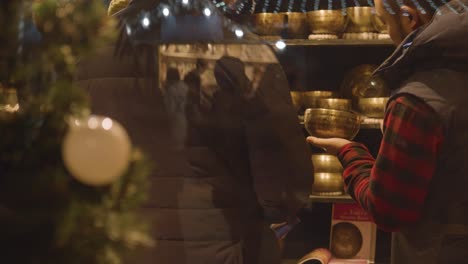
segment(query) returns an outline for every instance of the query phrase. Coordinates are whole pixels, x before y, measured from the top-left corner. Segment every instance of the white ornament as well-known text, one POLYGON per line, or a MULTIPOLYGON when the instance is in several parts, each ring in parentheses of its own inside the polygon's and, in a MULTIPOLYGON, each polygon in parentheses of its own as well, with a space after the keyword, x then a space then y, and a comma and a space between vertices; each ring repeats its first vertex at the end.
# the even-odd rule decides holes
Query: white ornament
POLYGON ((102 186, 110 184, 123 174, 127 169, 129 164, 131 151, 131 144, 128 135, 123 127, 117 122, 107 117, 93 115, 86 118, 80 119, 73 118, 70 122, 69 126, 69 130, 65 136, 62 148, 62 156, 66 167, 75 178, 82 183, 93 186, 102 186))

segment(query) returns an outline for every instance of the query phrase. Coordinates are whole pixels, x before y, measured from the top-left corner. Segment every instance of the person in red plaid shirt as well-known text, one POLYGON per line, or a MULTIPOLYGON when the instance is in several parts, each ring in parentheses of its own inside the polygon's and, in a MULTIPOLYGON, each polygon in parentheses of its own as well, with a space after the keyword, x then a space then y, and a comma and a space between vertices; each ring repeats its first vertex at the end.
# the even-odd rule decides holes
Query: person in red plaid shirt
POLYGON ((370 215, 379 228, 393 232, 391 260, 393 264, 468 263, 468 165, 468 72, 468 0, 441 1, 429 0, 422 1, 410 0, 375 0, 376 11, 387 24, 392 40, 399 45, 394 54, 381 65, 375 73, 384 78, 391 87, 392 95, 387 105, 382 129, 383 136, 378 154, 375 159, 363 144, 337 138, 327 139, 308 137, 306 141, 337 155, 344 168, 343 176, 346 190, 370 215))

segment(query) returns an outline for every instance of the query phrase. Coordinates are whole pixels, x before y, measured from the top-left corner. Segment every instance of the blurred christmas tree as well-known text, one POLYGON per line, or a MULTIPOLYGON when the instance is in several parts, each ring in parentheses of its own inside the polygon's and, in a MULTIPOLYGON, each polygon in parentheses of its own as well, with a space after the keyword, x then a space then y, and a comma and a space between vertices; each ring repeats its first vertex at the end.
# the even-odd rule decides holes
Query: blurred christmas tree
POLYGON ((102 0, 1 0, 0 6, 0 98, 0 263, 120 263, 125 251, 144 246, 151 246, 152 242, 146 235, 146 227, 135 212, 146 198, 147 175, 150 169, 143 155, 131 148, 126 133, 117 122, 108 118, 88 116, 86 98, 80 90, 73 86, 73 73, 78 56, 105 42, 113 39, 113 29, 115 22, 107 16, 102 0))

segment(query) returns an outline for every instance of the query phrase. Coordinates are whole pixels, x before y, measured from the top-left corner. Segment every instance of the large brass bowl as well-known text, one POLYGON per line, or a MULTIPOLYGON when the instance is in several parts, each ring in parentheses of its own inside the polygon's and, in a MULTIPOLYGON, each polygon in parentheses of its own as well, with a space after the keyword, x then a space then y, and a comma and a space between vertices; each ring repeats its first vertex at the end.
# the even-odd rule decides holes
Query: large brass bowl
POLYGON ((355 103, 358 98, 365 97, 384 97, 389 95, 390 91, 387 86, 383 79, 372 75, 374 71, 377 67, 377 65, 367 64, 363 64, 353 68, 347 72, 341 84, 340 91, 343 97, 352 99, 355 103))
POLYGON ((314 182, 312 186, 312 194, 317 195, 339 195, 343 194, 344 190, 344 184, 341 173, 316 172, 314 175, 314 182))
POLYGON ((280 35, 285 26, 285 20, 286 18, 285 13, 257 13, 252 15, 252 21, 254 32, 260 35, 264 35, 268 36, 275 35, 280 35))
POLYGON ((345 110, 352 110, 352 103, 350 99, 336 98, 318 98, 309 104, 306 108, 324 108, 328 109, 345 110))
POLYGON ((304 121, 305 128, 310 135, 323 138, 331 138, 336 137, 351 140, 354 138, 359 131, 361 119, 359 115, 355 112, 320 108, 309 108, 305 110, 304 121))
POLYGON ((338 173, 342 173, 343 169, 342 165, 338 159, 335 155, 327 154, 313 154, 311 157, 312 163, 314 168, 314 172, 319 172, 338 173))
POLYGON ((305 13, 299 12, 285 12, 287 13, 283 13, 287 18, 287 34, 289 38, 304 38, 307 36, 308 32, 307 17, 305 13))
POLYGON ((313 11, 310 11, 306 13, 310 31, 314 34, 341 34, 344 30, 346 26, 346 17, 341 10, 317 10, 313 11))
POLYGON ((385 107, 387 103, 389 98, 387 97, 372 97, 370 98, 359 98, 357 102, 357 110, 362 114, 365 116, 375 118, 383 118, 384 116, 385 107))
POLYGON ((348 23, 346 28, 346 32, 354 33, 373 32, 377 31, 372 23, 372 19, 375 15, 375 11, 373 7, 367 7, 350 7, 346 8, 347 15, 348 19, 348 23))

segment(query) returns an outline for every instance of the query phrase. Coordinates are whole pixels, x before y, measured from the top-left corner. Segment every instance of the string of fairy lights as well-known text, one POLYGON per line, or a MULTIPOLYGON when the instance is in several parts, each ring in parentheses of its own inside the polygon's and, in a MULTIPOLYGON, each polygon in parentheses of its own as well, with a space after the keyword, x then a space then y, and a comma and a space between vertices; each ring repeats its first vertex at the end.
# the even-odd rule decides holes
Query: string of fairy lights
MULTIPOLYGON (((273 10, 269 12, 277 13, 282 11, 283 1, 287 1, 287 12, 292 12, 298 2, 300 12, 307 12, 308 3, 313 2, 312 9, 316 11, 326 7, 329 11, 334 8, 333 4, 339 1, 329 0, 265 0, 257 2, 256 0, 238 0, 233 3, 227 4, 222 0, 170 0, 164 3, 160 3, 154 10, 149 10, 143 11, 137 18, 137 23, 127 20, 125 23, 126 33, 130 36, 138 29, 148 30, 153 24, 157 24, 163 19, 179 15, 186 11, 195 11, 204 15, 206 19, 210 19, 215 13, 220 11, 236 15, 251 14, 256 11, 266 13, 270 10, 273 10), (262 6, 256 10, 257 4, 262 6)), ((239 40, 244 37, 245 33, 241 28, 233 24, 230 29, 239 40)), ((394 15, 397 13, 388 2, 388 0, 382 0, 383 5, 389 14, 394 15)), ((418 0, 411 0, 421 14, 426 14, 427 12, 418 0)), ((280 50, 285 48, 286 44, 282 39, 275 43, 276 48, 280 50)), ((441 14, 433 0, 424 0, 435 10, 437 10, 436 14, 441 14)), ((347 0, 339 0, 344 15, 346 16, 347 0)), ((451 11, 457 12, 446 0, 440 0, 446 4, 451 11)), ((354 6, 361 6, 363 1, 353 0, 354 6)), ((373 0, 367 0, 367 6, 375 7, 373 0)), ((459 0, 455 0, 467 11, 468 7, 459 0)), ((396 0, 398 6, 403 6, 404 2, 401 0, 396 0)))

